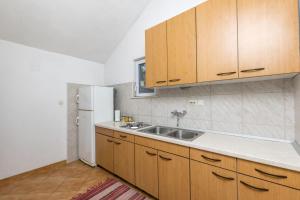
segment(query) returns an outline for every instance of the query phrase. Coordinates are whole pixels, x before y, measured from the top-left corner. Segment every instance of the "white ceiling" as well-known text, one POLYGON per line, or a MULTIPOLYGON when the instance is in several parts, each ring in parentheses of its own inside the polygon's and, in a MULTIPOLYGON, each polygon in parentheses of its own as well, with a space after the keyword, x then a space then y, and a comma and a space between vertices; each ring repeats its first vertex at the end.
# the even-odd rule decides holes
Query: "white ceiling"
POLYGON ((104 63, 130 27, 137 18, 150 0, 0 0, 0 38, 3 39, 46 50, 56 52, 97 62, 104 63))

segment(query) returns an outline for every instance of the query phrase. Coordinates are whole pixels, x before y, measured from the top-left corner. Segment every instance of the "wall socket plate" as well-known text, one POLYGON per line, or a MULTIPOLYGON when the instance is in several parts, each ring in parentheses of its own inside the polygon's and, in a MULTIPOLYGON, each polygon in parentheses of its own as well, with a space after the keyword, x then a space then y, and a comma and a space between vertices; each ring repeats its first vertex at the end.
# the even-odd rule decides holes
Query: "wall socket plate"
POLYGON ((197 99, 195 100, 191 100, 187 101, 189 102, 189 104, 197 106, 204 106, 205 105, 205 101, 201 99, 197 99))

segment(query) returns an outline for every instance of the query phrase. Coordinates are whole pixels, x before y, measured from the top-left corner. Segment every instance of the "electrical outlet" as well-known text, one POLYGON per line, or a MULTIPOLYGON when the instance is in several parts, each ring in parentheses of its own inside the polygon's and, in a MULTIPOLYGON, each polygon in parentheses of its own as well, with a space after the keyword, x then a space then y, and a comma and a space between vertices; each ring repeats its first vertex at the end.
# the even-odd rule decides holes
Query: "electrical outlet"
POLYGON ((189 104, 197 106, 204 106, 205 104, 204 100, 200 99, 196 100, 190 100, 189 101, 188 100, 189 104))

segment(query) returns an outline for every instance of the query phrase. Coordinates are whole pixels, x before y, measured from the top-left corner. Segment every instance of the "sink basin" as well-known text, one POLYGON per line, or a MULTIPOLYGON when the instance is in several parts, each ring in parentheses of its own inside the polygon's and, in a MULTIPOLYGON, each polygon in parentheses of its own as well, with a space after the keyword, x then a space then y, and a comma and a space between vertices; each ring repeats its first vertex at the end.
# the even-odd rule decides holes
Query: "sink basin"
POLYGON ((193 140, 202 135, 203 133, 204 132, 199 132, 184 130, 177 130, 167 134, 167 136, 174 138, 175 138, 183 140, 193 140))
POLYGON ((192 141, 201 136, 205 132, 196 131, 192 131, 184 129, 174 128, 160 126, 156 126, 154 127, 147 128, 145 129, 139 130, 139 132, 156 135, 167 137, 168 137, 181 140, 192 141))
POLYGON ((141 130, 140 132, 152 134, 159 135, 170 133, 170 132, 174 130, 172 128, 159 126, 154 126, 156 127, 153 127, 146 129, 141 130))

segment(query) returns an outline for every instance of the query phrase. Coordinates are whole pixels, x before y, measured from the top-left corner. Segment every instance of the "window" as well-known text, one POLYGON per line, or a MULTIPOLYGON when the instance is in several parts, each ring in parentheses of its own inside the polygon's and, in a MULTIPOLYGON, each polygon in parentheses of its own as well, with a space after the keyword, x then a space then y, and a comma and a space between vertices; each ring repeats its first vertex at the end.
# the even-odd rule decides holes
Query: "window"
POLYGON ((155 89, 146 88, 145 78, 146 72, 146 68, 145 57, 134 60, 135 62, 135 77, 136 81, 135 82, 134 93, 134 97, 144 97, 155 96, 156 94, 156 93, 155 89))

